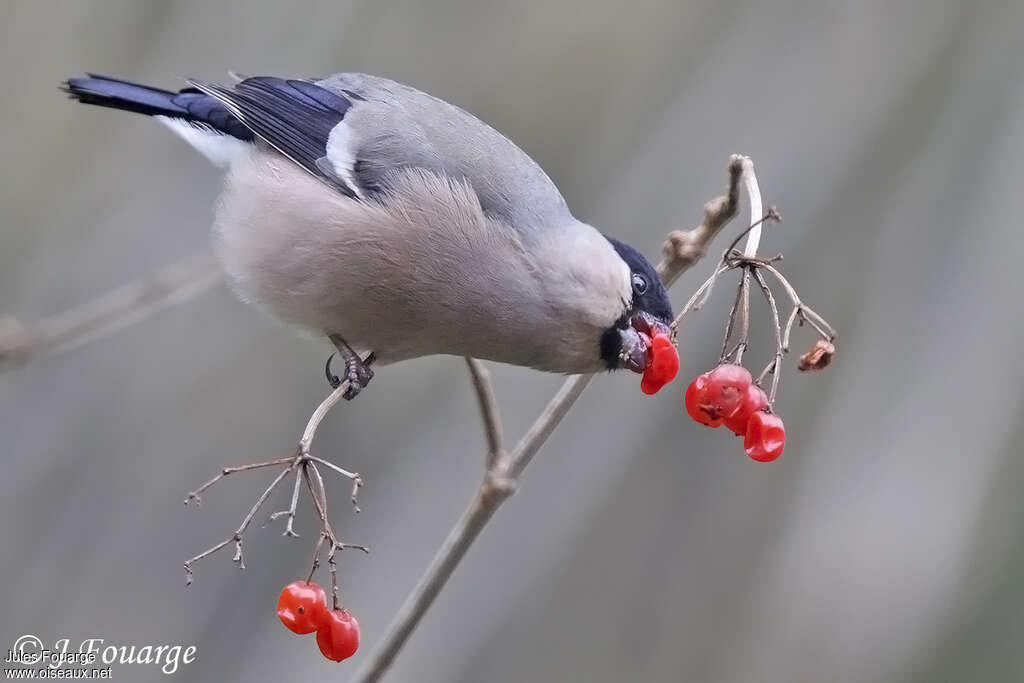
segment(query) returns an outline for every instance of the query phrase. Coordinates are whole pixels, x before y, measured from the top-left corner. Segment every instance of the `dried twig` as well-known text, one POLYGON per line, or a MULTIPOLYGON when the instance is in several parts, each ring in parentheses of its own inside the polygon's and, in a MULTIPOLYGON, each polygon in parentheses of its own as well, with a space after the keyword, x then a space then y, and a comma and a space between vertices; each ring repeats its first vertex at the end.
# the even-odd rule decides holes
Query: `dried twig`
POLYGON ((486 464, 488 470, 492 469, 497 465, 497 461, 504 457, 502 426, 496 397, 488 370, 478 359, 466 358, 467 365, 470 372, 481 413, 488 445, 488 450, 486 464))
POLYGON ((320 534, 314 551, 313 572, 319 565, 319 555, 324 540, 330 543, 328 558, 334 587, 334 595, 337 596, 336 564, 334 560, 335 551, 353 547, 368 553, 367 547, 341 543, 330 524, 327 509, 327 498, 317 464, 322 465, 351 480, 352 484, 351 500, 355 510, 359 511, 357 493, 363 482, 361 476, 311 454, 311 447, 319 427, 329 411, 343 398, 347 388, 347 382, 342 382, 321 403, 310 417, 294 455, 286 458, 234 467, 226 467, 217 475, 189 494, 185 500, 186 505, 191 500, 200 501, 200 495, 219 480, 232 473, 282 465, 281 470, 252 507, 242 523, 230 537, 184 562, 187 586, 193 581, 193 564, 234 542, 235 554, 233 559, 240 568, 245 568, 242 551, 243 535, 259 510, 281 482, 294 470, 295 478, 289 509, 269 515, 271 521, 283 516, 288 517, 284 535, 292 537, 298 536, 293 527, 297 507, 301 480, 305 482, 321 522, 320 534), (311 470, 317 483, 315 488, 310 477, 311 470))
POLYGON ((26 327, 9 317, 0 320, 0 364, 0 370, 18 367, 40 357, 61 353, 106 336, 123 328, 145 319, 168 306, 189 300, 209 290, 221 280, 222 272, 211 253, 205 250, 162 268, 149 277, 120 286, 95 299, 52 317, 37 322, 26 327))
POLYGON ((314 551, 313 567, 307 580, 308 583, 319 564, 319 555, 322 545, 325 540, 329 542, 328 559, 329 570, 332 586, 333 609, 339 609, 340 605, 337 572, 337 564, 335 558, 337 550, 356 549, 368 554, 369 550, 366 546, 344 543, 338 539, 329 521, 327 495, 322 477, 315 463, 310 460, 302 463, 303 476, 321 522, 321 532, 314 551), (316 484, 314 488, 314 479, 316 484))
POLYGON ((743 178, 750 201, 752 221, 748 228, 738 234, 723 254, 712 273, 697 290, 673 322, 673 330, 677 329, 686 314, 700 309, 707 300, 720 275, 729 270, 740 269, 742 273, 725 328, 719 362, 740 364, 748 346, 750 314, 749 310, 750 278, 754 277, 762 291, 771 310, 776 341, 776 353, 755 381, 758 385, 762 384, 768 374, 772 374, 772 382, 768 397, 768 406, 771 407, 777 394, 782 357, 788 352, 790 335, 795 321, 809 324, 820 334, 822 347, 815 347, 801 358, 800 370, 823 368, 828 365, 835 351, 834 346, 835 330, 825 319, 803 303, 793 286, 772 263, 782 259, 782 254, 769 258, 758 258, 757 253, 763 224, 767 221, 778 222, 782 219, 773 205, 761 216, 762 200, 753 166, 748 159, 743 161, 743 178), (761 270, 768 272, 778 281, 792 301, 793 308, 784 326, 780 322, 779 308, 761 270), (735 330, 737 313, 740 317, 739 340, 730 348, 729 344, 735 330), (747 241, 742 253, 735 250, 739 242, 746 235, 747 241), (752 217, 761 215, 755 222, 752 217))
POLYGON ((251 463, 239 466, 225 467, 215 476, 193 491, 189 492, 184 501, 187 506, 189 502, 195 501, 196 505, 201 504, 201 494, 220 480, 230 474, 281 465, 289 463, 293 458, 289 457, 263 462, 251 463))
POLYGON ((773 323, 776 345, 776 351, 773 359, 766 367, 757 380, 758 384, 762 382, 769 371, 772 375, 772 382, 767 398, 769 411, 772 408, 777 394, 782 359, 785 352, 781 336, 779 311, 773 294, 760 270, 751 268, 756 279, 770 307, 773 323))
MULTIPOLYGON (((501 504, 513 492, 521 474, 588 385, 594 375, 578 375, 567 379, 561 388, 507 458, 488 459, 492 463, 469 505, 450 532, 425 572, 404 603, 364 665, 352 680, 356 683, 368 683, 380 680, 477 536, 501 504)), ((664 256, 658 267, 659 276, 668 287, 687 269, 704 256, 708 245, 727 222, 737 214, 739 199, 739 182, 750 162, 744 157, 737 155, 732 157, 729 168, 730 180, 727 194, 705 204, 703 223, 689 231, 674 231, 668 236, 664 248, 664 256)))
POLYGON ((295 468, 293 491, 289 508, 286 510, 275 512, 270 515, 268 522, 272 522, 282 516, 287 516, 288 520, 283 535, 287 537, 299 538, 299 534, 294 531, 294 522, 296 515, 299 496, 302 480, 302 468, 295 468))
POLYGON ((297 458, 284 468, 274 479, 255 503, 234 533, 226 539, 184 562, 184 567, 186 575, 186 585, 191 585, 193 578, 193 571, 192 566, 195 562, 212 554, 233 542, 235 546, 235 553, 232 559, 240 569, 245 569, 245 565, 243 553, 243 536, 252 520, 274 490, 287 475, 297 463, 297 458))
POLYGON ((790 335, 794 322, 798 317, 802 322, 807 322, 816 330, 823 340, 830 342, 834 341, 836 334, 835 329, 821 316, 811 308, 804 304, 794 288, 778 269, 770 264, 761 264, 760 267, 773 275, 783 288, 792 301, 793 309, 786 323, 782 337, 783 348, 788 352, 790 335))

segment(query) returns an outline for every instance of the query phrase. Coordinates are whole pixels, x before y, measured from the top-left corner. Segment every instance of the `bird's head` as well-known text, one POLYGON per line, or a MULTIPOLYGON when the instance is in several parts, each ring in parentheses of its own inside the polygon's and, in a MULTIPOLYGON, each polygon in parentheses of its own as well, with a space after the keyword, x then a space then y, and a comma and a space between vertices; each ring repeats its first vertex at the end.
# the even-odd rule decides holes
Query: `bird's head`
POLYGON ((608 240, 629 268, 631 281, 631 298, 622 314, 601 336, 600 345, 601 359, 609 370, 626 368, 638 373, 643 373, 646 366, 652 338, 659 333, 671 334, 671 326, 674 316, 668 294, 654 268, 639 251, 609 236, 608 240))

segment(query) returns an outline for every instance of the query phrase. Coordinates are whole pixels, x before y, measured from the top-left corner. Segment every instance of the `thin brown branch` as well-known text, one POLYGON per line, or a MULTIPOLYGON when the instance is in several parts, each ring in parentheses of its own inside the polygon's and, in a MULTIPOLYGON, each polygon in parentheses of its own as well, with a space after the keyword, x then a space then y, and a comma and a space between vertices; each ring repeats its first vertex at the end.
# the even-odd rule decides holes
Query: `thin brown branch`
POLYGON ((294 457, 290 464, 283 469, 274 479, 257 500, 234 533, 223 541, 184 562, 184 567, 186 575, 186 585, 191 585, 193 578, 193 571, 192 566, 195 562, 212 554, 231 543, 235 543, 235 553, 232 559, 240 569, 245 569, 244 558, 242 548, 243 536, 254 517, 279 484, 298 463, 298 458, 294 457))
POLYGON ((166 307, 189 300, 207 291, 222 280, 222 271, 211 253, 205 250, 160 269, 150 276, 118 287, 92 300, 61 313, 26 326, 11 317, 0 318, 0 370, 18 367, 40 357, 62 353, 107 336, 123 328, 143 320, 166 307))
POLYGON ((776 350, 773 361, 767 366, 758 379, 759 384, 764 379, 765 373, 770 371, 772 375, 771 389, 768 393, 768 409, 772 408, 776 397, 781 373, 781 363, 785 350, 782 339, 779 310, 775 298, 762 273, 756 267, 751 269, 771 309, 776 346, 776 350))
POLYGON ((762 263, 758 265, 774 276, 786 292, 792 302, 794 308, 789 317, 785 326, 783 336, 783 347, 788 350, 790 335, 794 321, 799 318, 801 323, 806 322, 812 326, 825 341, 834 342, 836 335, 836 330, 818 313, 804 304, 793 286, 778 269, 769 263, 762 263))
POLYGON ((735 250, 740 240, 766 221, 770 220, 776 222, 782 220, 775 206, 769 208, 768 212, 759 219, 753 222, 743 231, 738 234, 730 245, 723 253, 713 273, 705 284, 699 290, 680 314, 678 320, 687 312, 700 310, 708 300, 719 275, 727 270, 730 270, 741 265, 743 261, 749 261, 749 258, 743 258, 741 254, 735 250), (700 300, 696 301, 701 292, 700 300))
POLYGON ((504 457, 502 425, 496 397, 488 370, 478 359, 466 358, 467 365, 471 375, 484 426, 488 447, 486 466, 488 470, 494 469, 500 459, 504 457))
POLYGON ((663 246, 663 257, 658 266, 658 271, 666 286, 670 286, 681 274, 704 256, 708 246, 720 231, 738 213, 740 182, 747 159, 741 155, 734 155, 730 158, 729 171, 729 182, 726 194, 709 201, 704 207, 704 216, 700 225, 688 231, 674 231, 669 234, 663 246))
POLYGON ((750 272, 749 268, 744 268, 741 276, 740 287, 741 308, 740 311, 740 338, 737 343, 734 353, 734 361, 737 365, 741 364, 743 355, 748 345, 750 321, 750 272))
POLYGON ((258 469, 286 464, 294 460, 294 456, 263 462, 251 463, 239 466, 225 467, 215 476, 193 491, 189 492, 184 502, 187 506, 189 502, 194 501, 197 505, 201 504, 201 494, 220 480, 230 474, 258 469))
POLYGON ((307 460, 320 464, 351 480, 352 484, 350 500, 356 513, 362 512, 358 502, 358 491, 363 486, 364 482, 360 474, 346 470, 329 461, 307 454, 307 460))
POLYGON ((328 560, 329 571, 332 587, 333 610, 340 609, 339 588, 335 555, 338 550, 356 549, 368 554, 369 550, 367 546, 343 543, 337 537, 329 520, 328 501, 323 479, 316 465, 310 458, 302 462, 302 474, 321 522, 321 532, 314 553, 313 567, 308 582, 319 565, 319 554, 324 540, 329 541, 328 560))
MULTIPOLYGON (((469 505, 451 530, 426 570, 361 668, 351 680, 355 683, 372 683, 381 679, 476 538, 501 504, 514 490, 522 473, 583 392, 594 375, 578 375, 568 378, 509 456, 496 462, 494 467, 489 468, 469 505)), ((735 154, 730 161, 729 172, 730 178, 727 194, 705 204, 703 223, 689 231, 674 231, 666 238, 664 256, 658 267, 659 276, 668 287, 684 272, 703 257, 709 244, 729 220, 737 214, 739 201, 739 183, 750 160, 735 154)))
MULTIPOLYGON (((364 546, 346 544, 339 541, 330 524, 327 509, 327 498, 317 464, 323 465, 352 480, 352 503, 358 513, 357 492, 362 483, 361 476, 311 454, 311 447, 321 423, 331 409, 343 398, 347 388, 347 382, 343 382, 321 402, 308 421, 294 455, 286 458, 234 467, 226 467, 217 475, 189 494, 185 500, 186 504, 191 500, 200 501, 200 494, 231 473, 276 466, 284 467, 259 498, 236 531, 226 539, 184 562, 187 586, 193 581, 193 564, 234 542, 235 552, 233 559, 241 569, 245 567, 244 563, 242 537, 255 516, 280 483, 295 469, 296 473, 289 509, 269 515, 271 521, 286 515, 288 519, 284 535, 295 536, 294 525, 300 487, 300 475, 306 484, 321 522, 320 538, 314 553, 314 572, 319 563, 319 552, 325 537, 331 544, 330 559, 338 549, 354 548, 369 552, 364 546), (314 486, 309 474, 311 470, 314 474, 318 485, 314 486)), ((336 573, 336 565, 331 561, 331 571, 336 573)), ((336 574, 331 579, 336 582, 336 574)))
POLYGON ((294 479, 293 491, 289 508, 285 510, 272 513, 267 522, 272 522, 285 515, 288 519, 283 535, 287 537, 299 538, 299 534, 294 531, 294 523, 297 511, 298 500, 302 481, 301 468, 296 468, 294 479))
POLYGON ((729 342, 732 336, 734 330, 736 318, 742 299, 743 291, 742 281, 737 285, 737 290, 728 316, 720 354, 720 363, 724 363, 734 352, 738 350, 740 344, 746 343, 742 339, 733 350, 729 350, 729 342))

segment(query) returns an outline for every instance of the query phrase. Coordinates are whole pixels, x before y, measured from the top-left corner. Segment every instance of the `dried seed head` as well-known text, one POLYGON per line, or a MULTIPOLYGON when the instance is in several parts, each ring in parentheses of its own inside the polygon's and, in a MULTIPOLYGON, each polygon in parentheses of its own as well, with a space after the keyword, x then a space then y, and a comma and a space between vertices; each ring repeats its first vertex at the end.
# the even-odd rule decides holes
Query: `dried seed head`
POLYGON ((818 340, 813 347, 801 356, 798 363, 798 369, 801 371, 815 371, 823 369, 829 365, 832 360, 835 353, 835 345, 825 340, 818 340))

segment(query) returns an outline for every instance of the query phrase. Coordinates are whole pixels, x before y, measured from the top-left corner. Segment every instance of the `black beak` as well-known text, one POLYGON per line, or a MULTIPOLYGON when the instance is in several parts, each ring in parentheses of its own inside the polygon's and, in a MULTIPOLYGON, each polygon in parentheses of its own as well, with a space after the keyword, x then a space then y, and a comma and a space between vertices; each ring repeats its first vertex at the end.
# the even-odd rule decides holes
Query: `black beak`
POLYGON ((671 336, 671 330, 669 326, 643 311, 633 315, 629 322, 629 326, 620 331, 621 339, 621 349, 619 358, 622 367, 627 368, 637 373, 643 373, 647 365, 648 356, 652 338, 659 334, 665 334, 671 336))

